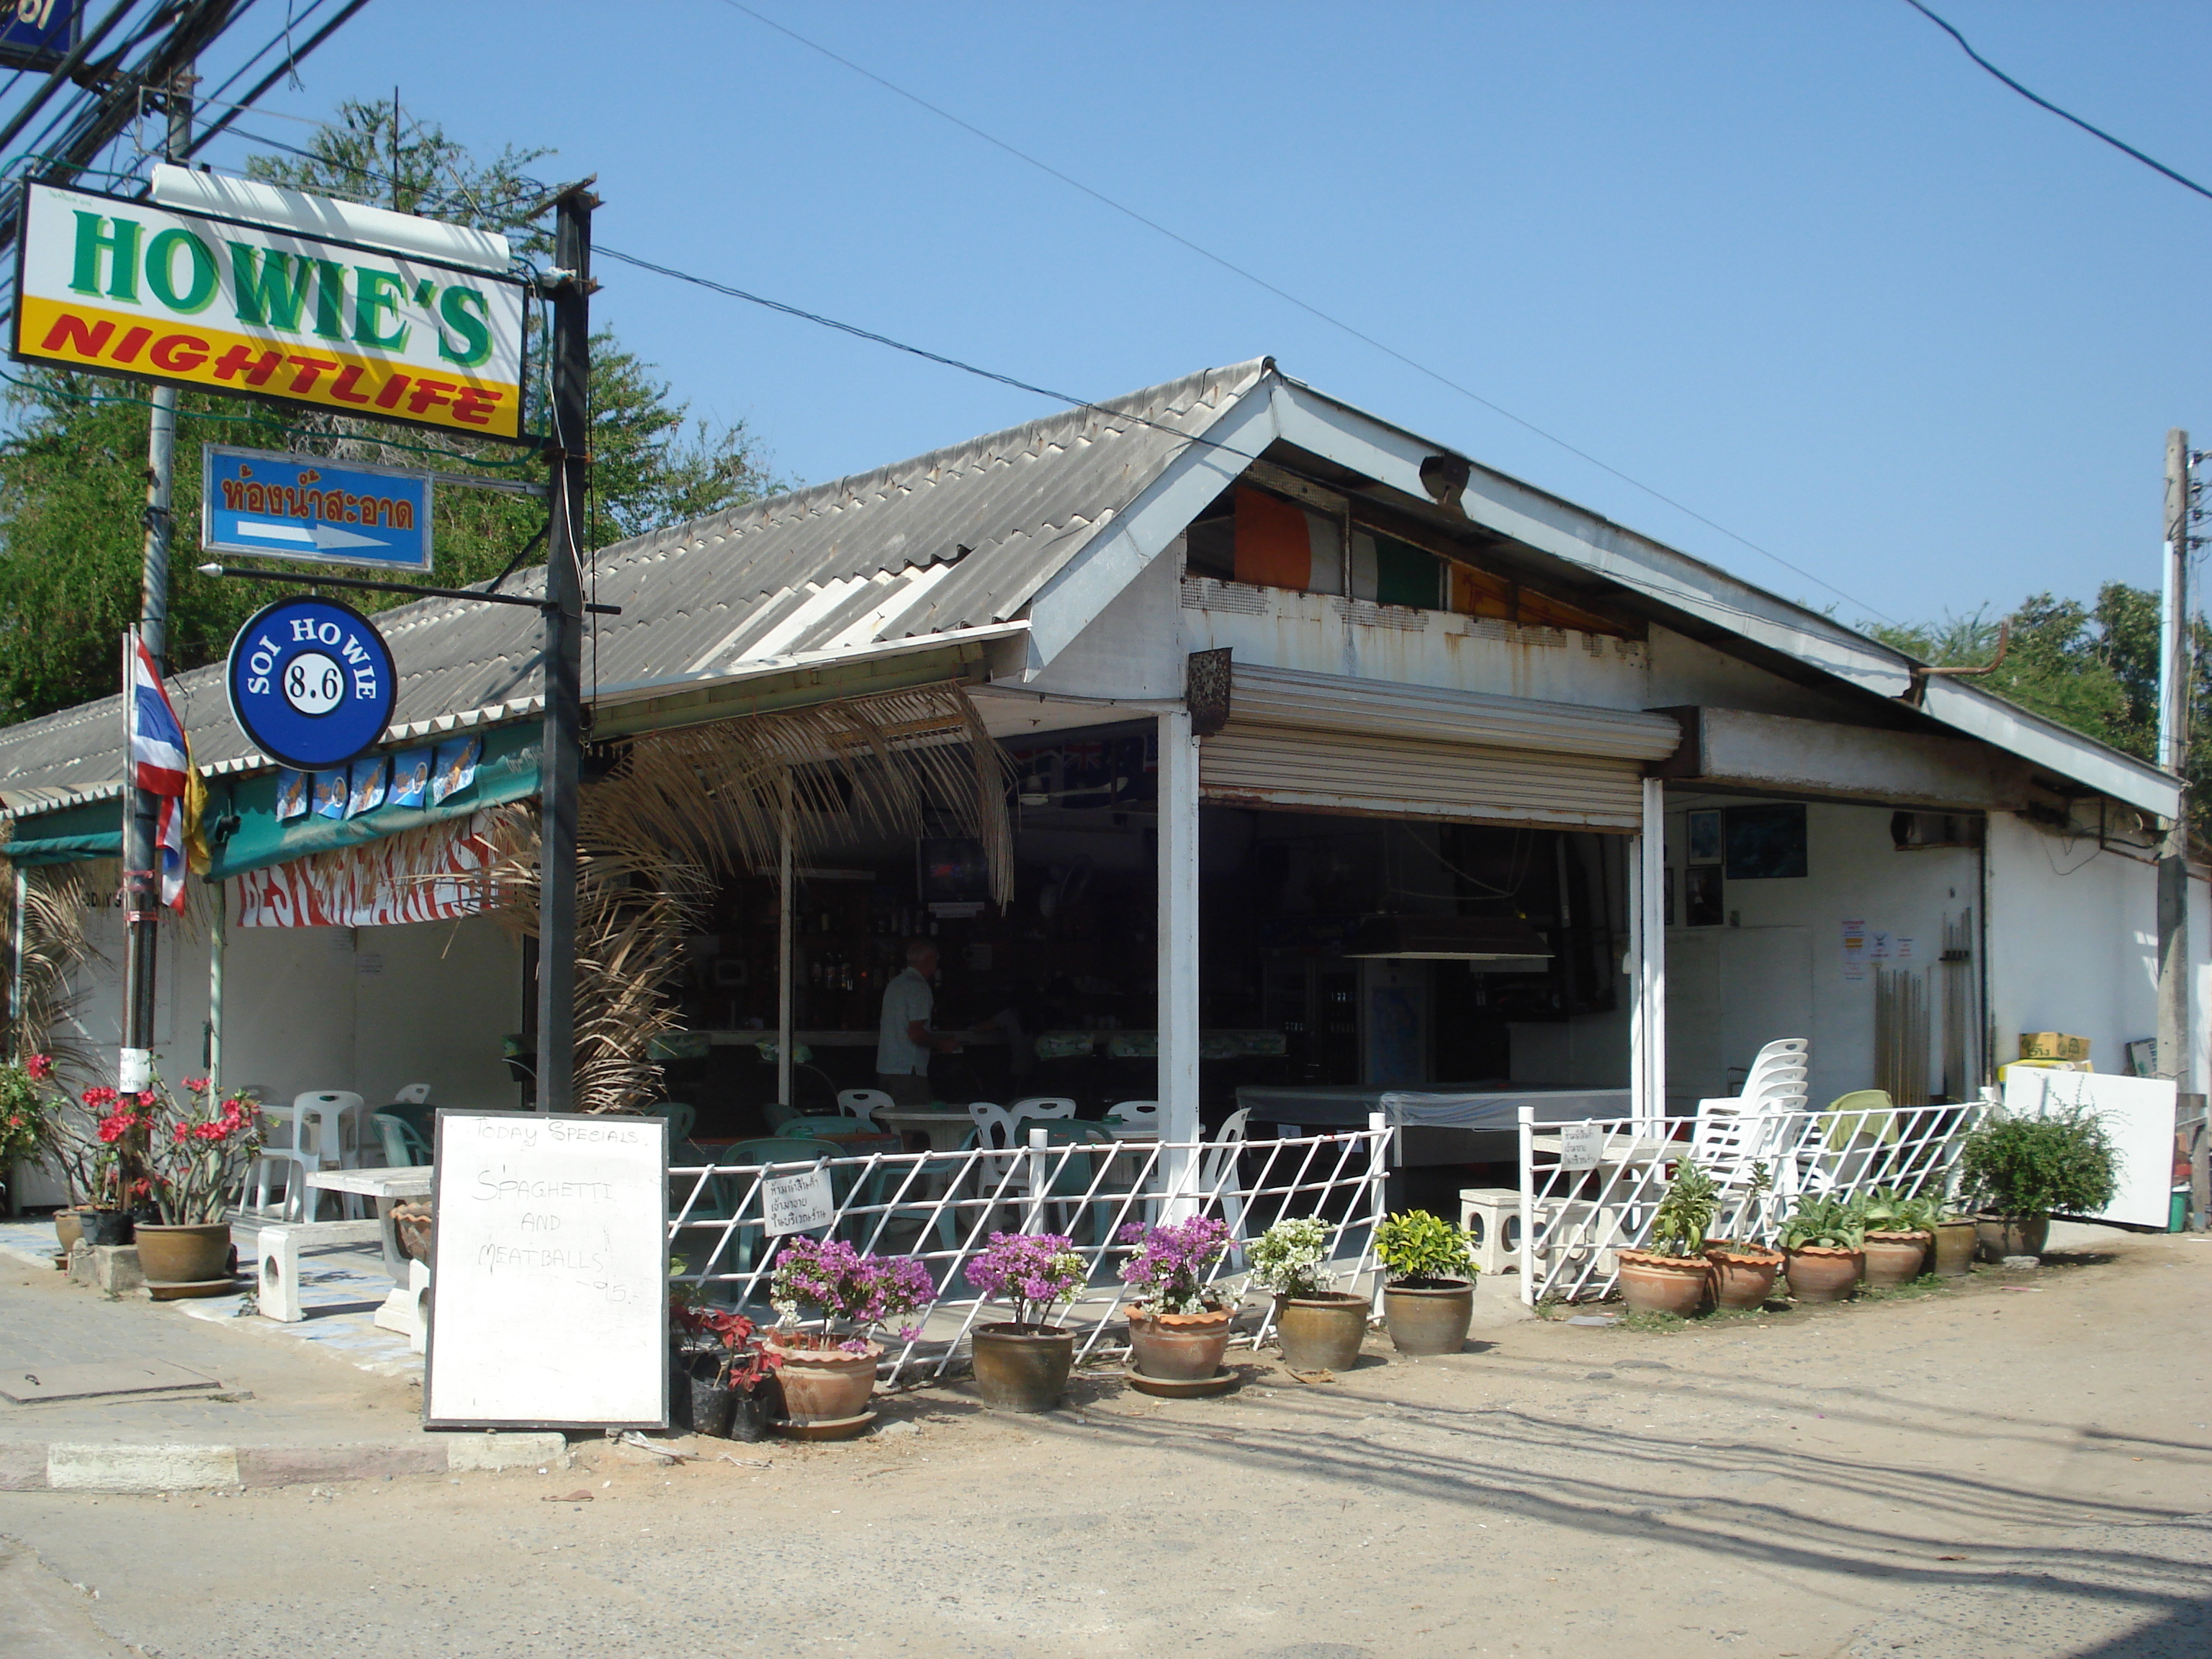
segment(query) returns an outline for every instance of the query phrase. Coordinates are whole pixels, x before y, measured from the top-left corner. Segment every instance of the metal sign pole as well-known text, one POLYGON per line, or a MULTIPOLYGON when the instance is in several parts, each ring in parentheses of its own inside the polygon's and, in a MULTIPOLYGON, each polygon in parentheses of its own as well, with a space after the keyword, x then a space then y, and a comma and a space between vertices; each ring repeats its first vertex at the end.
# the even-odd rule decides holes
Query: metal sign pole
MULTIPOLYGON (((157 799, 133 784, 125 793, 123 893, 125 915, 122 1036, 118 1082, 125 1092, 143 1088, 148 1084, 155 1024, 160 890, 156 838, 157 799)), ((166 636, 172 515, 171 512, 178 392, 165 384, 153 389, 145 507, 141 620, 137 632, 164 677, 167 673, 166 636)), ((191 88, 196 79, 189 64, 179 68, 164 95, 167 116, 167 155, 173 161, 189 151, 191 118, 191 88)), ((121 689, 126 700, 134 696, 131 653, 126 643, 121 689)), ((126 746, 126 777, 135 780, 135 765, 126 746)))
POLYGON ((552 468, 543 660, 545 702, 543 739, 536 1110, 542 1114, 573 1113, 574 1103, 574 962, 578 865, 577 817, 581 726, 580 675, 583 614, 580 569, 585 492, 589 463, 588 404, 591 213, 599 202, 583 182, 564 190, 556 201, 550 436, 547 448, 552 468))

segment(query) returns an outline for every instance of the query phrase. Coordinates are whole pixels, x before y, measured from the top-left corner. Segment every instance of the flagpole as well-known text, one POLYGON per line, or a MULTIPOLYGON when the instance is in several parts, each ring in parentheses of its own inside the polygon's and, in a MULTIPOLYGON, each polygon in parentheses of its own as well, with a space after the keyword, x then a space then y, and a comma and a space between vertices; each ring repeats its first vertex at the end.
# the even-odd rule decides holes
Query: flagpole
POLYGON ((125 786, 123 831, 124 865, 122 890, 125 928, 123 973, 123 1006, 117 1086, 126 1092, 144 1089, 149 1081, 155 1027, 159 895, 155 823, 160 799, 142 786, 139 767, 138 629, 125 632, 122 683, 124 689, 125 786))

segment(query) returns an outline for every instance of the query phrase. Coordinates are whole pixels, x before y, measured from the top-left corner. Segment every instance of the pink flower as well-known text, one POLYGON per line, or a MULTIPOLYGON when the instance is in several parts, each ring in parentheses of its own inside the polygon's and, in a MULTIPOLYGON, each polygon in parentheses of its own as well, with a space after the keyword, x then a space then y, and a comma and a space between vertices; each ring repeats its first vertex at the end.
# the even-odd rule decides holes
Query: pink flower
POLYGON ((114 1103, 121 1097, 116 1089, 101 1085, 95 1085, 84 1090, 82 1097, 84 1104, 96 1109, 114 1103))
POLYGON ((44 1081, 52 1074, 53 1062, 51 1057, 44 1054, 33 1054, 28 1057, 25 1063, 25 1069, 33 1080, 44 1081))
POLYGON ((183 1079, 182 1086, 188 1091, 194 1094, 204 1092, 211 1088, 211 1079, 206 1077, 192 1078, 188 1077, 183 1079))
POLYGON ((151 1109, 156 1103, 156 1096, 152 1091, 146 1091, 137 1093, 137 1101, 141 1107, 151 1109))

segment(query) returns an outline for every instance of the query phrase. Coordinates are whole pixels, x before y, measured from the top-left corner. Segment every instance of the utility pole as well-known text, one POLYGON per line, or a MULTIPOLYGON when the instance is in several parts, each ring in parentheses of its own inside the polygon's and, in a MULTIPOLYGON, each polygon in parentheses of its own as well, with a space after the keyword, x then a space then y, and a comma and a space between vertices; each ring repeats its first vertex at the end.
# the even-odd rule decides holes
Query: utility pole
POLYGON ((542 680, 545 699, 543 735, 536 1109, 542 1114, 574 1110, 574 965, 579 778, 581 736, 580 671, 583 614, 580 562, 585 495, 590 463, 587 396, 592 210, 599 204, 586 179, 564 190, 556 199, 556 216, 550 402, 551 431, 546 447, 551 471, 542 680))
MULTIPOLYGON (((118 1085, 127 1092, 145 1087, 149 1080, 155 1021, 160 902, 156 830, 158 798, 136 787, 133 757, 126 753, 124 826, 125 933, 122 1036, 118 1085)), ((140 638, 165 678, 173 469, 178 392, 166 383, 153 388, 145 501, 140 638)), ((177 69, 163 97, 167 121, 164 157, 178 161, 189 153, 192 114, 191 88, 197 78, 189 63, 177 69)), ((126 701, 132 696, 133 678, 126 652, 121 687, 126 701)))
MULTIPOLYGON (((2191 549, 2191 459, 2187 434, 2177 428, 2167 434, 2165 465, 2164 537, 2165 570, 2162 601, 2158 759, 2161 769, 2179 776, 2186 771, 2193 662, 2187 574, 2191 549)), ((2203 1117, 2204 1097, 2191 1090, 2193 1079, 2189 932, 2189 804, 2185 789, 2173 818, 2167 823, 2158 862, 2157 913, 2159 943, 2157 1060, 2159 1074, 2177 1082, 2176 1129, 2203 1117)), ((2203 1227, 2203 1139, 2201 1123, 2196 1126, 2195 1181, 2191 1207, 2196 1226, 2203 1227)))

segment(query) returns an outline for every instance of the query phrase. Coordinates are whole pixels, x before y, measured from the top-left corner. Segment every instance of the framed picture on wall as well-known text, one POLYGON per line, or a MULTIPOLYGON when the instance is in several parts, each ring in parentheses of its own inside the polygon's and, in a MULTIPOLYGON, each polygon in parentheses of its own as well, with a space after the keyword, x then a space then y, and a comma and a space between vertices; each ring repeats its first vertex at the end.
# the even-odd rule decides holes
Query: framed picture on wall
POLYGON ((1691 927, 1723 926, 1724 919, 1723 867, 1717 864, 1690 866, 1684 872, 1684 902, 1685 925, 1691 927))
POLYGON ((1730 880, 1804 878, 1808 872, 1806 809, 1802 804, 1778 803, 1728 808, 1725 816, 1725 868, 1730 880))
POLYGON ((1719 810, 1691 811, 1686 814, 1688 842, 1687 860, 1690 863, 1718 863, 1723 858, 1723 836, 1722 813, 1719 810))

